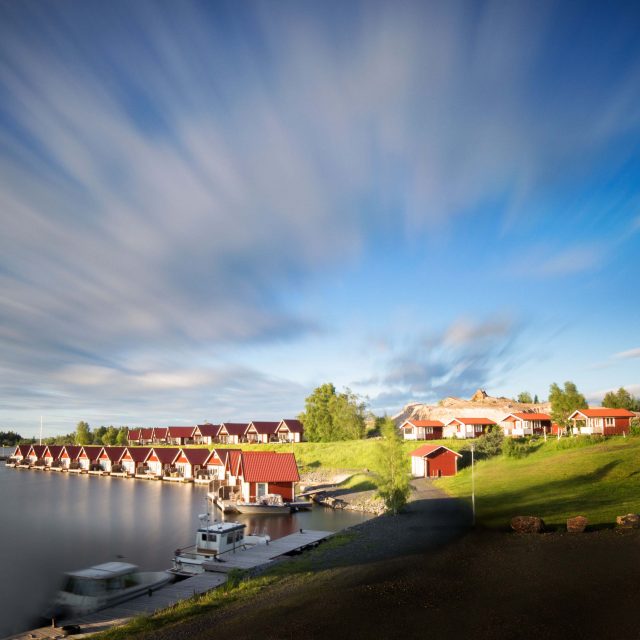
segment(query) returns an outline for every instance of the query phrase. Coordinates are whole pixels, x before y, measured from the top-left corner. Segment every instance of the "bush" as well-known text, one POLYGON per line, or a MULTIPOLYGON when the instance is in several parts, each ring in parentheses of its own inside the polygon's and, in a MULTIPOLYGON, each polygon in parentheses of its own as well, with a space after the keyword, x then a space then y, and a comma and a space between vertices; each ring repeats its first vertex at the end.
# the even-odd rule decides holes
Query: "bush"
POLYGON ((535 451, 539 444, 532 440, 507 438, 503 443, 502 448, 502 452, 505 457, 509 457, 517 459, 523 458, 535 451))
POLYGON ((637 418, 633 418, 630 422, 630 435, 635 436, 639 436, 640 434, 640 418, 635 417, 637 418))

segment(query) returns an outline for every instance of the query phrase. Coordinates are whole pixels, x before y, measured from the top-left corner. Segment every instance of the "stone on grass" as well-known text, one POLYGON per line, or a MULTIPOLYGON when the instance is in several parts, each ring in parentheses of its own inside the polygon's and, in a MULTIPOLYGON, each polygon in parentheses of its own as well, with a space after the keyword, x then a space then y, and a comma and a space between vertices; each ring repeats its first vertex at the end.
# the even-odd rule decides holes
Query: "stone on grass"
POLYGON ((543 520, 541 518, 532 516, 518 516, 511 519, 511 528, 518 533, 539 533, 543 531, 545 527, 543 520))
POLYGON ((588 518, 579 515, 574 517, 568 518, 566 524, 568 533, 583 533, 588 525, 588 518))
POLYGON ((616 517, 616 522, 619 527, 627 529, 636 529, 640 528, 640 515, 636 514, 629 514, 625 515, 616 517))

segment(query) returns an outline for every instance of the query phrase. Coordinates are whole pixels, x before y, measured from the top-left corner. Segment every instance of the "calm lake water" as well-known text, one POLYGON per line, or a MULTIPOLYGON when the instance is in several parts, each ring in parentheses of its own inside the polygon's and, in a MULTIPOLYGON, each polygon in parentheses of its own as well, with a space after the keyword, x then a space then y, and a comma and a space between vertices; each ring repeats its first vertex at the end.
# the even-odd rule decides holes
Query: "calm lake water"
MULTIPOLYGON (((29 628, 57 590, 61 573, 121 558, 148 570, 162 570, 170 567, 174 549, 194 544, 197 515, 206 511, 206 485, 193 485, 11 469, 0 463, 0 547, 1 551, 0 596, 0 637, 29 628)), ((370 516, 315 506, 311 511, 284 516, 232 516, 247 524, 247 532, 267 532, 275 539, 303 528, 336 531, 363 521, 370 516)))

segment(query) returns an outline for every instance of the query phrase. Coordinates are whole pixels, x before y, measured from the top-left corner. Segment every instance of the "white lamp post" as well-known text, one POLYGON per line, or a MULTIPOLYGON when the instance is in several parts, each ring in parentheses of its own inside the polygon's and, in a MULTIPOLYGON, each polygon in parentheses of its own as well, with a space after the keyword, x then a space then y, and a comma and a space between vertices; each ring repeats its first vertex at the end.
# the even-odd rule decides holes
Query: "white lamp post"
POLYGON ((474 466, 474 444, 471 444, 470 451, 471 449, 471 472, 472 494, 472 526, 476 527, 475 526, 476 519, 475 498, 475 489, 474 466))

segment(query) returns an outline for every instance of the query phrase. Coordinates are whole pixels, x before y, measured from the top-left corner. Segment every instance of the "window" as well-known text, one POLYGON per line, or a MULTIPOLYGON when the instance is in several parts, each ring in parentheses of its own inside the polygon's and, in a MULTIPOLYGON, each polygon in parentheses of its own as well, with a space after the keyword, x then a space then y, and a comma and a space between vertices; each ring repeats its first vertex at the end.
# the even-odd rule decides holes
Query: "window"
POLYGON ((268 493, 268 484, 266 483, 257 483, 256 490, 256 498, 260 498, 264 496, 268 493))
POLYGON ((605 425, 608 427, 613 427, 615 424, 615 419, 612 417, 609 417, 605 418, 605 425))
POLYGON ((429 434, 433 434, 433 427, 426 427, 425 429, 425 433, 429 434))

